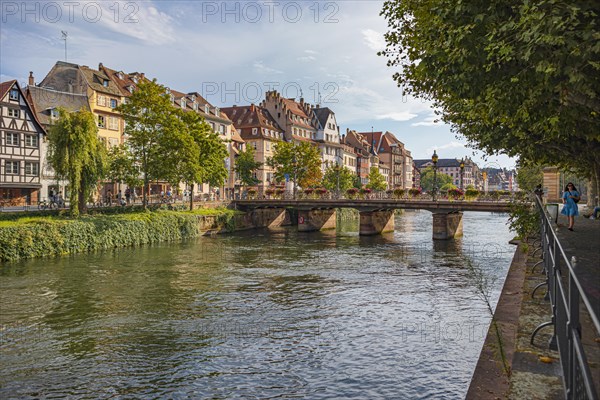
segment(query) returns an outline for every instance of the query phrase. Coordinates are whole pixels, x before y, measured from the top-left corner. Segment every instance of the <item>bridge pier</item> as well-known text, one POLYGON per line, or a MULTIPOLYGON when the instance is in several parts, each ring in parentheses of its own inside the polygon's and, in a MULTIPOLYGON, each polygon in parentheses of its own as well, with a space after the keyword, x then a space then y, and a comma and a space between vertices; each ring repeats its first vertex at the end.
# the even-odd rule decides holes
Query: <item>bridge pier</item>
POLYGON ((335 209, 298 209, 298 232, 306 232, 324 230, 336 228, 336 213, 335 209))
POLYGON ((394 210, 384 210, 380 211, 360 211, 360 222, 359 235, 374 235, 386 232, 394 231, 395 226, 394 221, 394 210))
POLYGON ((255 227, 268 228, 273 228, 291 224, 287 210, 284 208, 267 208, 265 209, 256 209, 252 210, 251 215, 252 222, 255 227))
POLYGON ((433 219, 433 240, 446 240, 454 238, 463 234, 463 212, 457 211, 459 212, 452 212, 432 213, 433 219))

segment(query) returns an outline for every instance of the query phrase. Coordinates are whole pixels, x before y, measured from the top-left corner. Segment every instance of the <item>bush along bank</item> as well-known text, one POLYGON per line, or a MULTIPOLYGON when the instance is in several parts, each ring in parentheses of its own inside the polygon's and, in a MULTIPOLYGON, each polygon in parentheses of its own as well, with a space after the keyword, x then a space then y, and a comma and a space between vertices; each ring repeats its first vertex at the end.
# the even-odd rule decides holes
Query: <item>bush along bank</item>
POLYGON ((246 215, 232 210, 219 209, 215 210, 198 210, 191 212, 163 211, 133 213, 127 214, 85 216, 75 219, 60 217, 28 217, 7 221, 0 221, 0 261, 5 262, 28 258, 65 255, 164 242, 173 242, 204 235, 207 231, 226 232, 250 228, 246 215))

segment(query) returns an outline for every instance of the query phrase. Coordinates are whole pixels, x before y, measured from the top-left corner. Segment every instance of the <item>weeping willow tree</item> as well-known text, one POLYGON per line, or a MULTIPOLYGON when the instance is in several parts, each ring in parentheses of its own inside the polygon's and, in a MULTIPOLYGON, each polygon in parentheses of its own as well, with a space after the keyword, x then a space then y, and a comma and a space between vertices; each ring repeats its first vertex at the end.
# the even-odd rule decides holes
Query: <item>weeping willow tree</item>
POLYGON ((59 179, 68 180, 70 187, 69 199, 71 215, 76 217, 85 211, 86 200, 95 189, 105 170, 107 161, 107 155, 106 148, 97 136, 97 126, 93 113, 82 109, 76 112, 69 112, 64 109, 59 109, 59 118, 55 124, 50 127, 48 135, 48 160, 59 179))

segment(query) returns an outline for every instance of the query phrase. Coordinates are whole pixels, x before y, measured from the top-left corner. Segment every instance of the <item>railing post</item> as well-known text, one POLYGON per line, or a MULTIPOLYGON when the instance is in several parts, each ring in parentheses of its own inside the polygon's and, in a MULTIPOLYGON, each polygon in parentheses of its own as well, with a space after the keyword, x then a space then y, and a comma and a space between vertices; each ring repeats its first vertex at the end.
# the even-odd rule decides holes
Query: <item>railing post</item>
MULTIPOLYGON (((577 357, 575 353, 575 335, 580 335, 579 310, 579 292, 573 278, 573 274, 569 270, 568 287, 569 293, 568 302, 569 300, 568 309, 569 317, 567 323, 568 355, 568 363, 571 369, 570 373, 566 376, 567 392, 567 398, 573 398, 575 386, 577 369, 577 357)), ((575 257, 572 257, 571 262, 571 267, 575 268, 575 257)))

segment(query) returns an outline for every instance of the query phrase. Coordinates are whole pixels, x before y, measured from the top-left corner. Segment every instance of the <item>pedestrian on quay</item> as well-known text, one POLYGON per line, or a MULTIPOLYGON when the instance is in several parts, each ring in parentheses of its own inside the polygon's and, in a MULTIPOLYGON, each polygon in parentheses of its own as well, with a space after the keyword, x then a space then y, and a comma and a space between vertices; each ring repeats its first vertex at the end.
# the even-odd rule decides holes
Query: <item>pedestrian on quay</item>
POLYGON ((574 223, 574 217, 579 215, 577 203, 578 203, 580 199, 580 195, 572 182, 569 182, 566 186, 562 198, 564 206, 560 214, 567 215, 569 224, 568 230, 573 231, 574 223))
POLYGON ((128 187, 125 192, 126 203, 129 205, 130 203, 131 195, 131 191, 129 187, 128 187))

